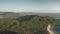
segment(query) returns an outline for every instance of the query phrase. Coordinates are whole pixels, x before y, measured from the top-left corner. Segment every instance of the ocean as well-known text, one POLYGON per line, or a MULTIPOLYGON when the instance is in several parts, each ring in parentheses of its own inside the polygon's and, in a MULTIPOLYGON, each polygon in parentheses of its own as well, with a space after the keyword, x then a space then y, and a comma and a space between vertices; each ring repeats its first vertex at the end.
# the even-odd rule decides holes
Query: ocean
POLYGON ((4 16, 0 16, 0 20, 2 18, 4 18, 4 16))
POLYGON ((52 31, 56 34, 60 34, 60 25, 56 25, 52 27, 52 31))

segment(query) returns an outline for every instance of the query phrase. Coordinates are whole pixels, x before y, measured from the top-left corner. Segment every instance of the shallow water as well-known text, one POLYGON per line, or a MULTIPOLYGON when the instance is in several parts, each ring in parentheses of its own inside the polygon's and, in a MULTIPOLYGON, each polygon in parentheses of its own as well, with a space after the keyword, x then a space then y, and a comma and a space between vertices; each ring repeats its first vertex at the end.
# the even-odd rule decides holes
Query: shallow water
POLYGON ((60 34, 60 25, 56 25, 52 27, 52 31, 53 30, 55 34, 60 34))

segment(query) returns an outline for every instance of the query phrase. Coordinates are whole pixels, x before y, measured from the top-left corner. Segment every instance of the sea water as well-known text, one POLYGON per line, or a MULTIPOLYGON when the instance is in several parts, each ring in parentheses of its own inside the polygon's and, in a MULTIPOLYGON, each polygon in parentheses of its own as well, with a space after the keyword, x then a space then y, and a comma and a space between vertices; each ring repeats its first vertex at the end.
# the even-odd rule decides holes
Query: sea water
POLYGON ((4 18, 4 16, 0 16, 0 20, 2 18, 4 18))
POLYGON ((52 27, 52 31, 56 34, 60 34, 60 25, 56 25, 52 27))

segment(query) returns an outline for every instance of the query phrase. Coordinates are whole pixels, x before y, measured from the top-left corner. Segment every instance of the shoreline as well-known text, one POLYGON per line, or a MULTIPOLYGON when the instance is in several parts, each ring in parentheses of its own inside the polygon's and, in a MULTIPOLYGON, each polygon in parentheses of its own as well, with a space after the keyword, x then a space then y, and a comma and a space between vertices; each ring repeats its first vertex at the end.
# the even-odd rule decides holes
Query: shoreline
POLYGON ((50 23, 47 27, 47 32, 48 30, 49 34, 54 34, 54 33, 51 29, 51 25, 50 23))

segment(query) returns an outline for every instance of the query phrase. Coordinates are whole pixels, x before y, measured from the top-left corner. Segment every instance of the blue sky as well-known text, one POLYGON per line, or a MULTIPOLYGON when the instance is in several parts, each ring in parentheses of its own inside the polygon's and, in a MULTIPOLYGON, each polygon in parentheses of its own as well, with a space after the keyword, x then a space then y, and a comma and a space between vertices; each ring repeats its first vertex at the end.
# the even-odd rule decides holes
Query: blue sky
POLYGON ((26 12, 30 12, 28 11, 33 12, 48 12, 59 13, 60 9, 60 0, 0 0, 0 11, 8 11, 19 12, 23 12, 21 11, 26 12))

